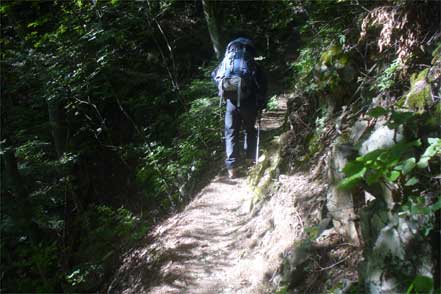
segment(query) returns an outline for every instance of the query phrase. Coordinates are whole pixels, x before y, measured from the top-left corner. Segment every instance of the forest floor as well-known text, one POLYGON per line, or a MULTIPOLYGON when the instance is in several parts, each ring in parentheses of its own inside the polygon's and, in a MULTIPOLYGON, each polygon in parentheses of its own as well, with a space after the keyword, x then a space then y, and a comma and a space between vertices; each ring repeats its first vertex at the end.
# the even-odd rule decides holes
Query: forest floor
MULTIPOLYGON (((156 226, 151 232, 143 244, 126 255, 108 290, 111 293, 247 293, 273 293, 275 273, 279 271, 284 257, 304 232, 303 214, 318 215, 321 209, 318 199, 323 197, 325 186, 311 177, 308 173, 300 173, 280 178, 271 196, 253 205, 254 195, 245 175, 246 168, 240 177, 230 180, 224 171, 218 175, 180 212, 172 216, 156 226), (298 203, 308 203, 312 203, 307 212, 298 208, 298 203)), ((279 109, 264 113, 262 121, 262 135, 268 137, 282 126, 286 107, 286 99, 282 96, 279 100, 279 109)))

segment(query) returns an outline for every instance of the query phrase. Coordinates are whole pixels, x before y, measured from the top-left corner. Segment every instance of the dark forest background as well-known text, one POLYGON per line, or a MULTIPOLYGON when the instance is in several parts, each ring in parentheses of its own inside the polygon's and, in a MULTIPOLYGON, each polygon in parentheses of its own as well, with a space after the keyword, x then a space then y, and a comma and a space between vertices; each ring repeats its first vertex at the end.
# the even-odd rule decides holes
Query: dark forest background
MULTIPOLYGON (((210 76, 228 41, 239 35, 252 37, 259 51, 260 61, 270 76, 271 95, 290 90, 302 92, 314 109, 311 119, 331 117, 358 98, 360 103, 366 105, 381 91, 387 109, 395 102, 413 73, 417 73, 439 55, 439 8, 436 1, 261 1, 126 1, 77 0, 73 1, 1 1, 1 24, 1 287, 3 292, 92 292, 101 289, 118 265, 120 254, 142 238, 159 219, 181 207, 210 175, 221 168, 223 157, 222 126, 222 109, 210 76), (380 5, 388 5, 413 10, 418 30, 415 44, 384 46, 385 50, 377 51, 378 28, 366 21, 367 40, 360 40, 360 32, 366 12, 380 5), (410 52, 402 51, 405 70, 398 66, 399 48, 410 52)), ((432 113, 429 130, 435 130, 440 123, 432 113)), ((312 153, 321 148, 308 140, 312 153)), ((439 111, 439 104, 430 110, 439 111)))

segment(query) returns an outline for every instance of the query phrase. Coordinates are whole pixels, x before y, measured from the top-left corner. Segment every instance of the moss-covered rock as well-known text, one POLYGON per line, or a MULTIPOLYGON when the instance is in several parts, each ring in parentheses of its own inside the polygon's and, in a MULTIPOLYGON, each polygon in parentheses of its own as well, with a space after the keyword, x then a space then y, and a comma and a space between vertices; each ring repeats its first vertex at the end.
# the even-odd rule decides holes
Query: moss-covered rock
POLYGON ((411 80, 411 88, 407 95, 405 101, 404 106, 410 109, 421 113, 432 103, 432 99, 431 88, 430 83, 426 80, 429 70, 430 69, 426 69, 416 74, 412 75, 411 80))
POLYGON ((318 62, 315 68, 315 78, 320 88, 327 92, 322 98, 328 107, 328 111, 330 114, 339 109, 341 106, 349 103, 354 90, 353 87, 356 76, 356 71, 354 66, 351 62, 351 56, 342 50, 341 46, 332 45, 322 53, 318 62))
POLYGON ((308 141, 307 147, 308 151, 308 157, 310 158, 316 154, 316 153, 322 149, 322 143, 320 139, 320 135, 314 132, 308 141))
POLYGON ((280 137, 275 137, 270 143, 267 150, 263 152, 256 167, 251 170, 248 179, 249 183, 253 188, 255 196, 253 201, 254 203, 264 198, 264 197, 269 191, 274 178, 276 177, 279 171, 280 159, 281 159, 280 152, 280 137))

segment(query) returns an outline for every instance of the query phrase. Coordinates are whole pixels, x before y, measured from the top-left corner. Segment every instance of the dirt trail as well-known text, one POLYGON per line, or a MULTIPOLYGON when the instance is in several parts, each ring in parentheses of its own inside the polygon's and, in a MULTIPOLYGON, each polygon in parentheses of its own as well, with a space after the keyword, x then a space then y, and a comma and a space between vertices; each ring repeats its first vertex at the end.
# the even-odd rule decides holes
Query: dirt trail
MULTIPOLYGON (((302 223, 295 207, 292 192, 281 189, 257 207, 250 208, 253 195, 245 177, 230 180, 224 175, 219 175, 209 185, 205 187, 185 209, 157 226, 150 234, 146 245, 134 250, 128 254, 109 288, 109 293, 248 293, 268 293, 273 273, 279 268, 283 255, 293 242, 303 232, 302 223)), ((269 132, 281 126, 286 105, 286 100, 281 98, 279 110, 265 114, 263 121, 263 131, 269 132)), ((295 181, 305 194, 321 188, 309 182, 305 175, 295 175, 289 182, 295 181)))

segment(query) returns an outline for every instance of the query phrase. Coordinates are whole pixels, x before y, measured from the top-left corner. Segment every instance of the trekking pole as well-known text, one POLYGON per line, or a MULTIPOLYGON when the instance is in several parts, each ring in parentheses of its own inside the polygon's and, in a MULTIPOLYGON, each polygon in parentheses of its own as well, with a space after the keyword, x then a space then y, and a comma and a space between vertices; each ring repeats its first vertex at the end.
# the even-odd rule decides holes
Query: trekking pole
MULTIPOLYGON (((223 99, 224 98, 220 97, 219 104, 219 121, 222 125, 223 117, 223 104, 222 106, 223 99)), ((224 136, 222 129, 220 132, 220 140, 222 144, 224 138, 223 136, 224 136)))
POLYGON ((261 121, 261 113, 259 113, 258 116, 257 134, 256 147, 256 155, 255 162, 256 166, 258 164, 259 154, 260 135, 261 121))

